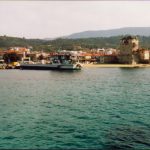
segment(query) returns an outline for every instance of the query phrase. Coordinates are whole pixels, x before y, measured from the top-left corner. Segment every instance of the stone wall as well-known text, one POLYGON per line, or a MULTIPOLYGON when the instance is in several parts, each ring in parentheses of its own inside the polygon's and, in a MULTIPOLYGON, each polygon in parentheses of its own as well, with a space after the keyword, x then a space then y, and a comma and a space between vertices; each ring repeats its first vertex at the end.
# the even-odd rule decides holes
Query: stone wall
POLYGON ((118 58, 119 63, 126 64, 135 64, 139 62, 139 56, 137 52, 138 52, 139 46, 139 42, 137 38, 137 37, 128 36, 123 38, 122 37, 119 49, 119 53, 118 58))

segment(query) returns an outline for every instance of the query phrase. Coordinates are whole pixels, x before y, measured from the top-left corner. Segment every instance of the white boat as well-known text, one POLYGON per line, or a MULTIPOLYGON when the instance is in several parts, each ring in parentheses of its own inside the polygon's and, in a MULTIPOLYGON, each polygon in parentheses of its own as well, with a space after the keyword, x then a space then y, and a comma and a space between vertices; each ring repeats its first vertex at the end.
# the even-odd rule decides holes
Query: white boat
POLYGON ((21 69, 28 69, 45 70, 79 70, 83 67, 82 66, 78 61, 78 59, 74 59, 71 54, 67 52, 68 53, 57 53, 52 54, 50 58, 49 63, 45 64, 44 58, 43 60, 41 60, 40 64, 37 62, 35 63, 29 60, 25 62, 23 61, 20 66, 21 69))

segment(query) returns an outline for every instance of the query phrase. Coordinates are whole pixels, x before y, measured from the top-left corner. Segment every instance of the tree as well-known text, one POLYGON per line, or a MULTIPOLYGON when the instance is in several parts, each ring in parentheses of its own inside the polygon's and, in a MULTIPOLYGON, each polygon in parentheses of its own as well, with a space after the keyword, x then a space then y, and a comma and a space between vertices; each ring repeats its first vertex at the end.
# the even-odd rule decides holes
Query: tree
POLYGON ((3 59, 4 59, 6 63, 17 62, 19 60, 19 56, 15 53, 6 53, 5 55, 4 53, 3 59))

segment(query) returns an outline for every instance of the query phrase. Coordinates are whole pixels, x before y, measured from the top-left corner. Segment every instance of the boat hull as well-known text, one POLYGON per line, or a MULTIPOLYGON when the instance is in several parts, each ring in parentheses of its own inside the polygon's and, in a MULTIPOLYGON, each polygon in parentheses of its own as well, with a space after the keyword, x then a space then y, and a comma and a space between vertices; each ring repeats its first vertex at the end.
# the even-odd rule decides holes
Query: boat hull
POLYGON ((46 65, 42 64, 22 64, 20 67, 20 69, 36 70, 80 70, 81 69, 81 65, 77 64, 63 64, 65 65, 61 64, 44 64, 46 65))

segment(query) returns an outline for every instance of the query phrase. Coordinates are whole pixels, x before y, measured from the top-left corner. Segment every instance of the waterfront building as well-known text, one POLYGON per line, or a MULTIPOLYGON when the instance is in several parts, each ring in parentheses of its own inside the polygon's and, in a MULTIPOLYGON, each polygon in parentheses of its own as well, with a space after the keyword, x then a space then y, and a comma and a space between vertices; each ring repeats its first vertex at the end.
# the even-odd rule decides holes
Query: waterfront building
POLYGON ((119 49, 119 53, 118 58, 119 63, 128 64, 135 64, 139 63, 139 52, 138 54, 139 46, 139 41, 137 37, 131 36, 127 36, 123 38, 122 37, 119 49))
POLYGON ((145 49, 140 49, 139 51, 140 63, 150 63, 150 51, 145 49))

